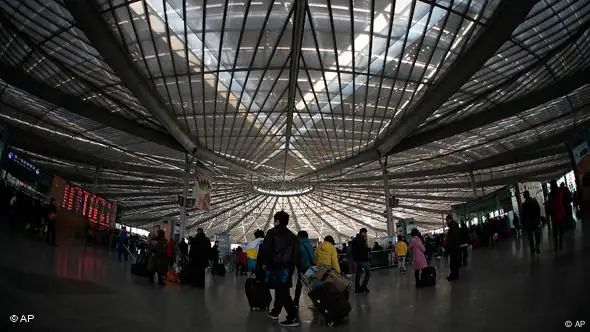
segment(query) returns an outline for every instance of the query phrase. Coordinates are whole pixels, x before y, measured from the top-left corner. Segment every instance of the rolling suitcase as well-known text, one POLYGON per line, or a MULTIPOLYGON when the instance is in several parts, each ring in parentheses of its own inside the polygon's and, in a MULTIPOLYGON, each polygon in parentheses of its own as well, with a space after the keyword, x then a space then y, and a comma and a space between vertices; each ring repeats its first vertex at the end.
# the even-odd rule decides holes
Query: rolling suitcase
POLYGON ((317 309, 324 317, 329 327, 333 326, 347 317, 352 308, 351 307, 348 297, 348 292, 340 292, 332 283, 323 283, 308 294, 317 309))
POLYGON ((132 274, 144 277, 148 277, 150 274, 147 268, 148 258, 146 254, 143 254, 139 255, 135 263, 131 265, 131 272, 132 274))
POLYGON ((264 281, 258 280, 254 278, 248 278, 245 283, 245 290, 246 294, 251 310, 267 310, 270 305, 272 298, 270 291, 264 281))
POLYGON ((131 265, 131 273, 138 276, 146 277, 150 274, 146 268, 146 266, 142 264, 136 263, 131 265))
POLYGON ((222 263, 215 263, 212 268, 212 271, 214 275, 225 276, 226 270, 225 265, 222 263))
POLYGON ((425 287, 427 287, 435 285, 436 281, 436 271, 434 267, 429 266, 423 269, 422 270, 421 277, 419 281, 417 282, 416 286, 420 288, 425 287))

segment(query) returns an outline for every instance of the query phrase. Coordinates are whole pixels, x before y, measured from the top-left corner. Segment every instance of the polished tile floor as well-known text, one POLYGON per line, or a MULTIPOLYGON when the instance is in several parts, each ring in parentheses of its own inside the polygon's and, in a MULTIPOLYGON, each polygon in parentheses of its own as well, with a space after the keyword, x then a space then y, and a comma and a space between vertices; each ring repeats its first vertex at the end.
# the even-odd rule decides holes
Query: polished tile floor
MULTIPOLYGON (((81 244, 63 242, 56 248, 11 232, 0 226, 0 331, 22 330, 45 331, 281 331, 281 327, 267 319, 263 312, 250 312, 243 290, 244 277, 237 278, 230 274, 224 277, 208 277, 206 290, 170 285, 159 288, 152 287, 147 280, 130 275, 129 265, 118 263, 114 254, 101 248, 87 247, 81 244), (30 322, 10 323, 10 315, 35 315, 30 322)), ((461 280, 451 284, 445 280, 447 261, 436 261, 439 281, 435 287, 417 290, 413 286, 413 274, 400 275, 393 269, 374 271, 370 294, 352 297, 351 301, 353 309, 349 318, 334 330, 364 331, 557 331, 565 329, 565 321, 586 320, 590 329, 590 231, 585 232, 580 224, 575 234, 570 234, 564 253, 556 255, 547 244, 547 232, 544 237, 544 251, 538 256, 530 257, 525 242, 518 240, 505 241, 493 249, 478 249, 473 252, 470 266, 462 270, 461 280)), ((301 317, 303 324, 299 329, 313 331, 328 330, 302 302, 301 317)))

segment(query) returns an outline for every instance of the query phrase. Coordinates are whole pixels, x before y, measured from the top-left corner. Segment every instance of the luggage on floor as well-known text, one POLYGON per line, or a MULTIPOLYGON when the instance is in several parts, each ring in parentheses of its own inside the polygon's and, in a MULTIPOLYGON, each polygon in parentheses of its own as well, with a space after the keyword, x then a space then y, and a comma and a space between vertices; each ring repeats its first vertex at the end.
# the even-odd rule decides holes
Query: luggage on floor
POLYGON ((167 272, 166 279, 168 282, 176 284, 180 284, 181 283, 181 279, 179 277, 176 273, 177 272, 167 272))
POLYGON ((136 263, 131 265, 131 273, 135 275, 144 277, 148 277, 150 274, 145 265, 143 264, 136 263))
POLYGON ((212 268, 212 274, 216 275, 223 276, 225 275, 226 271, 225 265, 222 263, 215 263, 212 268))
POLYGON ((328 326, 332 326, 347 317, 352 308, 351 307, 348 297, 348 291, 342 292, 337 289, 336 286, 330 283, 323 283, 308 294, 311 299, 312 300, 317 311, 321 313, 325 319, 328 326))
POLYGON ((196 281, 196 273, 195 268, 192 264, 188 264, 182 268, 180 272, 180 280, 181 284, 194 284, 196 281))
POLYGON ((416 286, 420 288, 423 287, 427 287, 435 285, 436 281, 436 271, 434 267, 430 266, 425 268, 421 270, 421 277, 419 281, 418 279, 416 286))
POLYGON ((350 280, 333 270, 332 270, 327 273, 327 275, 324 279, 325 284, 326 283, 330 283, 334 285, 338 292, 343 292, 348 291, 349 288, 351 288, 352 284, 350 280))
POLYGON ((135 263, 131 265, 131 273, 139 276, 146 277, 150 276, 150 273, 147 267, 149 260, 149 253, 143 253, 138 256, 135 263))
POLYGON ((264 281, 253 278, 248 278, 245 283, 245 290, 246 294, 251 310, 267 310, 272 300, 271 294, 269 289, 264 281))

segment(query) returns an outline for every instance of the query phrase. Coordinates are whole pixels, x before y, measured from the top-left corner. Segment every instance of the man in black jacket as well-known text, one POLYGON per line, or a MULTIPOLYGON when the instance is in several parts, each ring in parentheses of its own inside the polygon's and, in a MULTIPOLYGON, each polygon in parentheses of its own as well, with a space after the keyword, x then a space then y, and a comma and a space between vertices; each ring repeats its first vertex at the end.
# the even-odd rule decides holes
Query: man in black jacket
POLYGON ((190 244, 190 250, 189 254, 190 260, 190 270, 189 275, 194 273, 195 286, 199 288, 205 288, 205 271, 208 265, 211 253, 211 244, 210 240, 206 237, 204 232, 202 228, 198 228, 196 236, 192 240, 190 244))
POLYGON ((467 266, 468 250, 469 243, 470 233, 469 229, 464 221, 461 221, 460 228, 460 252, 461 264, 463 267, 467 266))
POLYGON ((272 319, 277 321, 284 306, 287 313, 287 319, 279 324, 286 327, 295 327, 300 325, 298 317, 298 313, 290 293, 290 289, 292 286, 292 277, 295 267, 300 261, 300 248, 297 236, 288 229, 289 216, 284 210, 276 213, 274 217, 275 227, 267 232, 267 234, 259 250, 263 254, 258 256, 262 261, 264 268, 268 275, 267 279, 270 287, 275 289, 275 296, 274 307, 267 315, 272 319))
POLYGON ((540 249, 539 247, 541 238, 540 227, 541 216, 540 213, 540 207, 538 203, 535 199, 531 198, 529 191, 524 191, 523 196, 525 200, 521 206, 521 219, 523 226, 527 233, 531 252, 531 254, 540 253, 540 249))
POLYGON ((369 289, 367 288, 371 275, 369 261, 369 255, 370 249, 367 244, 367 230, 363 227, 353 240, 351 245, 352 249, 352 255, 356 265, 355 286, 355 293, 369 292, 369 289), (360 281, 361 277, 361 269, 365 274, 362 285, 360 281))
POLYGON ((460 231, 457 222, 452 219, 454 218, 450 215, 447 215, 446 219, 447 225, 449 228, 446 241, 446 249, 449 255, 450 259, 450 274, 447 278, 447 280, 452 281, 459 279, 459 269, 461 265, 460 252, 460 231))

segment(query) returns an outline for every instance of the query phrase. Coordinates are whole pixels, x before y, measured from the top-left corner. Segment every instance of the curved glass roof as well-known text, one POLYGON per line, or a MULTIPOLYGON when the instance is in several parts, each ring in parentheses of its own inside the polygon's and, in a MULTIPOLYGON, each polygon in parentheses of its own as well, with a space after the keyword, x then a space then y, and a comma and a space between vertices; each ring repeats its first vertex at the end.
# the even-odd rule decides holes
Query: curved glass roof
POLYGON ((473 172, 478 190, 490 191, 517 181, 546 179, 568 169, 569 158, 563 144, 565 134, 589 122, 590 2, 577 0, 511 1, 487 0, 430 1, 426 0, 317 1, 151 0, 0 0, 0 122, 7 127, 13 145, 36 163, 82 185, 91 185, 99 166, 98 192, 123 206, 122 222, 137 227, 148 226, 164 217, 179 218, 178 195, 182 193, 187 152, 213 173, 211 208, 207 211, 188 210, 188 232, 200 225, 211 233, 229 230, 235 241, 242 241, 257 229, 268 227, 269 215, 282 208, 292 215, 292 229, 306 229, 312 237, 354 235, 358 228, 367 227, 376 235, 383 235, 386 229, 383 165, 387 168, 392 192, 401 202, 392 212, 395 219, 413 217, 421 229, 438 229, 451 205, 473 198, 469 172, 473 172), (263 182, 274 186, 254 187, 263 182))

